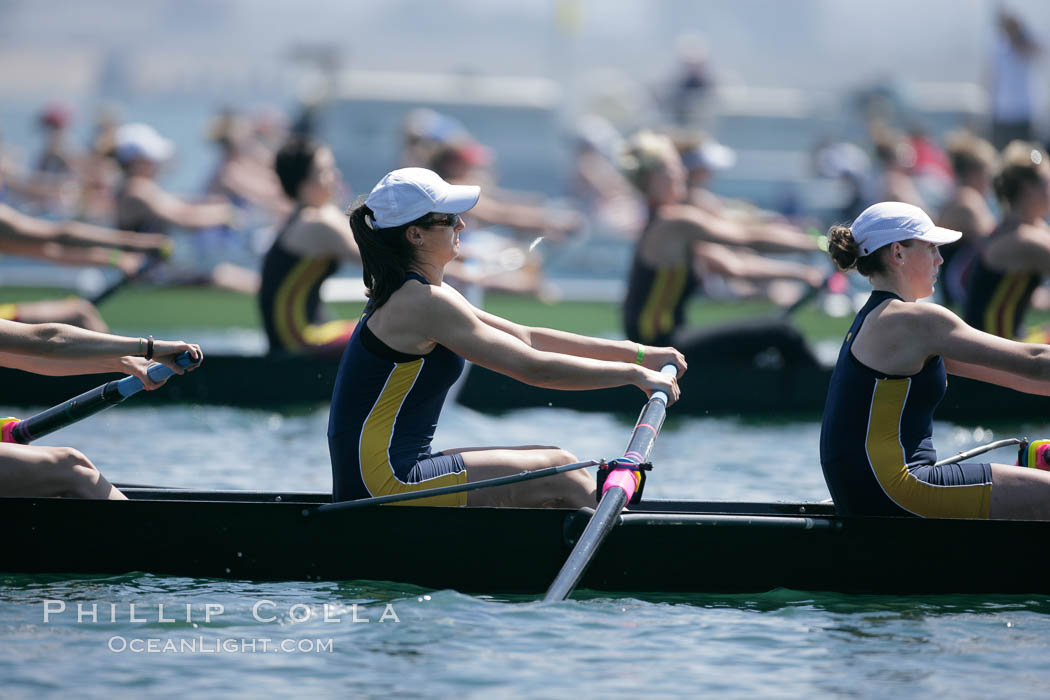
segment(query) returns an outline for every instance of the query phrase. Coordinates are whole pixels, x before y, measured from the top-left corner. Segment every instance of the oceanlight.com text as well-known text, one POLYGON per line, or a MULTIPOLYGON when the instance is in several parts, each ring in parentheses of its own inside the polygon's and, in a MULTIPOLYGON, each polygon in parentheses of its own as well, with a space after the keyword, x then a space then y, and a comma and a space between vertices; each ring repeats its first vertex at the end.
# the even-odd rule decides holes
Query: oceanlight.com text
POLYGON ((334 653, 334 642, 333 638, 323 639, 226 638, 202 636, 174 638, 149 638, 127 637, 117 635, 109 638, 106 646, 112 653, 151 654, 230 654, 253 653, 280 653, 287 654, 334 653))

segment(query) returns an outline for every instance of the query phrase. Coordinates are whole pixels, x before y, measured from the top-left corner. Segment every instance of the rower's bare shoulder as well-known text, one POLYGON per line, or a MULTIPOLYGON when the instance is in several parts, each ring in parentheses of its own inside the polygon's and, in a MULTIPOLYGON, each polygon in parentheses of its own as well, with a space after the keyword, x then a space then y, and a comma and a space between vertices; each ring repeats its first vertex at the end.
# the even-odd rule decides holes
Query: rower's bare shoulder
POLYGON ((892 299, 886 305, 879 315, 880 326, 887 331, 895 331, 907 334, 918 334, 932 332, 938 330, 948 330, 961 322, 958 316, 948 309, 936 303, 920 302, 908 302, 892 299))
POLYGON ((439 285, 424 284, 414 280, 410 280, 391 296, 391 301, 406 309, 411 309, 417 314, 442 313, 448 312, 460 306, 463 299, 454 289, 443 284, 439 285))

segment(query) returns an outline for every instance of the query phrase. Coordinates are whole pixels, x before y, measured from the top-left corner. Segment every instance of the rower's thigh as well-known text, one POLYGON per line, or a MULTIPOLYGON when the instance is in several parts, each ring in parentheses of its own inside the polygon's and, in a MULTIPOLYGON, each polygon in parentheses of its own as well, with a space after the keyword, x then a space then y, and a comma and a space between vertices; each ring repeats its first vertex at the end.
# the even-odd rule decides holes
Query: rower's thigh
MULTIPOLYGON (((531 507, 580 507, 594 504, 595 483, 583 469, 530 481, 468 492, 468 505, 475 506, 531 507)), ((554 466, 567 464, 577 461, 576 457, 568 451, 552 447, 527 447, 457 450, 446 450, 443 454, 458 452, 462 456, 467 472, 468 483, 554 466)))
POLYGON ((1037 469, 999 464, 992 464, 993 483, 990 502, 989 517, 995 519, 1017 519, 1050 520, 1050 472, 1037 469))
POLYGON ((76 449, 61 447, 46 447, 5 443, 0 443, 0 494, 9 497, 57 496, 70 495, 79 480, 98 472, 87 458, 76 449))

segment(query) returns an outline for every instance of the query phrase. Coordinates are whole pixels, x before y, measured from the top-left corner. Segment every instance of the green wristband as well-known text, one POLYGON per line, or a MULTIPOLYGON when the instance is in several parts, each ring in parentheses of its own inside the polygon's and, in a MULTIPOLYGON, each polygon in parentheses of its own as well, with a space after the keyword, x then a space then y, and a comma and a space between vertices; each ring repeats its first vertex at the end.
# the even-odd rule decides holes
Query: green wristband
POLYGON ((638 347, 635 362, 640 365, 643 364, 645 353, 643 345, 639 344, 638 347))

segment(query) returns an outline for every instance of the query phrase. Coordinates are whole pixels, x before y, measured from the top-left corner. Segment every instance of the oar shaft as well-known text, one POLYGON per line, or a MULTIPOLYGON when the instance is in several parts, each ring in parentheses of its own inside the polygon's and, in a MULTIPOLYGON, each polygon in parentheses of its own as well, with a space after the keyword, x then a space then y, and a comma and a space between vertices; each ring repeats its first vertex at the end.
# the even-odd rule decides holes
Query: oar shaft
POLYGON ((957 454, 952 457, 936 462, 934 466, 940 466, 957 463, 1002 447, 1018 444, 1023 441, 1017 438, 1009 438, 982 445, 957 454))
MULTIPOLYGON (((144 388, 143 382, 137 377, 127 376, 122 379, 110 381, 40 413, 17 422, 10 428, 10 437, 12 442, 27 444, 71 424, 121 402, 144 388)), ((175 372, 168 367, 159 363, 148 367, 147 374, 156 383, 172 376, 175 372)), ((176 359, 181 366, 188 367, 193 364, 188 353, 184 353, 176 359)))
POLYGON ((587 467, 598 466, 600 462, 592 460, 549 467, 481 481, 435 488, 414 492, 381 496, 371 498, 320 505, 317 509, 318 512, 329 512, 355 509, 389 503, 402 502, 443 495, 465 492, 542 478, 587 467))
POLYGON ((108 298, 128 285, 140 279, 145 274, 158 266, 165 259, 163 255, 151 255, 140 268, 131 274, 123 274, 115 281, 88 299, 93 305, 98 306, 108 298))
MULTIPOLYGON (((615 525, 621 511, 633 496, 640 480, 638 473, 629 469, 613 469, 606 479, 598 506, 562 568, 546 592, 544 602, 561 601, 568 597, 579 582, 604 539, 615 525)), ((664 392, 654 392, 643 409, 630 438, 624 459, 637 465, 645 463, 648 459, 666 414, 666 405, 668 398, 664 392)), ((663 367, 661 373, 677 377, 677 368, 670 364, 663 367)))

